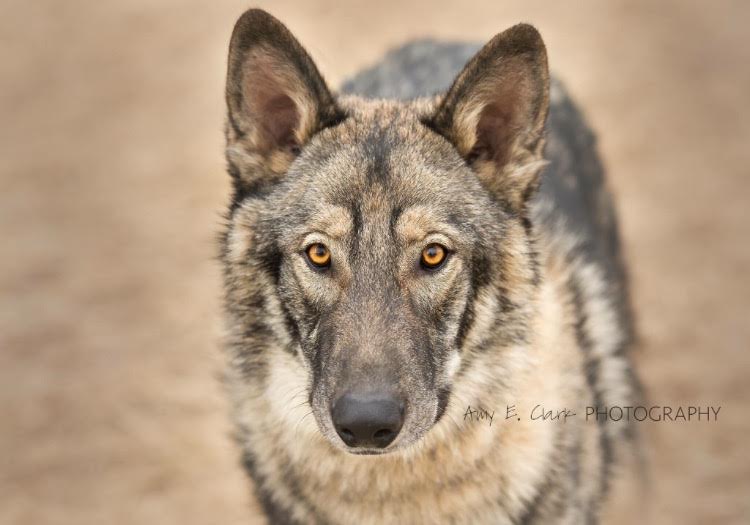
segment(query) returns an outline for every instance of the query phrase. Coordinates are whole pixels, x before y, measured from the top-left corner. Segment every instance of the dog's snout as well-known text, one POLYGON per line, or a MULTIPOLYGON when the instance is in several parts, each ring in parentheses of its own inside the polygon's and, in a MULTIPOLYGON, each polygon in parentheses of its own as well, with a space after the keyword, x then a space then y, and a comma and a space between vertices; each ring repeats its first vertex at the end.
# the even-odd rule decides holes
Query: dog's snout
POLYGON ((361 394, 349 392, 338 398, 333 405, 332 412, 333 423, 338 434, 347 446, 351 447, 372 448, 385 448, 396 438, 403 424, 404 416, 404 404, 402 400, 392 394, 374 392, 376 393, 361 394))

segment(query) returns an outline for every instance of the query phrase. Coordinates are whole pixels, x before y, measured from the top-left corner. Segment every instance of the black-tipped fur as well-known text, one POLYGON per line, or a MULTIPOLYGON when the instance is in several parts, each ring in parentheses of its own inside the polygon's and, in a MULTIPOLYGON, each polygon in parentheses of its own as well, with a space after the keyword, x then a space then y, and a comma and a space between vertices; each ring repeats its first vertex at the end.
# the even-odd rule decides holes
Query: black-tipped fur
POLYGON ((332 95, 307 53, 281 23, 263 11, 250 10, 239 19, 231 40, 227 80, 227 159, 236 190, 222 242, 225 290, 227 384, 245 464, 268 518, 274 523, 597 523, 614 492, 615 475, 630 465, 635 449, 632 425, 584 421, 585 406, 633 405, 639 393, 627 350, 633 339, 626 278, 612 203, 590 131, 558 83, 549 84, 546 52, 540 35, 531 25, 517 25, 493 38, 484 48, 422 41, 390 53, 385 61, 346 84, 344 91, 372 96, 398 95, 403 101, 332 95), (352 448, 336 430, 332 413, 337 399, 350 391, 391 393, 402 402, 400 433, 383 448, 352 448), (531 409, 537 404, 582 414, 567 423, 531 420, 531 409), (448 256, 436 270, 420 263, 425 248, 438 243, 448 256), (316 244, 324 244, 331 263, 318 269, 305 254, 316 244), (467 407, 497 413, 492 425, 466 418, 467 407), (502 419, 511 405, 519 418, 502 419))

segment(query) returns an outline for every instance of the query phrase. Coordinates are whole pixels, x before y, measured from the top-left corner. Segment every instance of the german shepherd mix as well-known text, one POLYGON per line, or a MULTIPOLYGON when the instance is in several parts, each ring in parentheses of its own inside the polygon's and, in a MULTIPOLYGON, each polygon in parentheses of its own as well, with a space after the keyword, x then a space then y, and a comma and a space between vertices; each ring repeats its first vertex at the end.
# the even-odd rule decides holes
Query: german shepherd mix
POLYGON ((587 416, 587 409, 634 405, 639 393, 629 356, 633 333, 616 221, 592 135, 558 84, 549 80, 545 45, 535 28, 521 23, 496 36, 467 62, 472 46, 419 42, 392 53, 382 63, 349 82, 340 96, 332 94, 308 54, 280 22, 261 10, 249 10, 239 19, 232 35, 228 58, 226 152, 234 190, 222 244, 226 299, 228 369, 226 377, 244 461, 270 523, 577 523, 602 522, 622 471, 639 458, 631 423, 587 416))

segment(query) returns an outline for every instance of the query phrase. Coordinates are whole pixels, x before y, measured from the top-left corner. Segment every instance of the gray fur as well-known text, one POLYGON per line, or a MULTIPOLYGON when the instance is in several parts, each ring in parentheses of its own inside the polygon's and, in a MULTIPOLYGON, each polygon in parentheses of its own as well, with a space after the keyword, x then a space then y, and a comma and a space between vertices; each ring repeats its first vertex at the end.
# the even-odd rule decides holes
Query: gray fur
MULTIPOLYGON (((538 207, 537 218, 551 228, 562 216, 566 227, 582 240, 591 259, 601 262, 623 291, 627 288, 616 216, 611 195, 607 187, 602 164, 597 154, 595 137, 560 81, 552 78, 551 101, 547 124, 545 159, 550 162, 542 175, 542 181, 537 200, 548 200, 552 207, 538 207)), ((445 92, 469 59, 482 48, 479 44, 437 41, 426 39, 409 43, 388 52, 382 61, 359 73, 342 84, 340 93, 359 95, 370 98, 389 98, 407 100, 445 92)))
POLYGON ((407 45, 345 84, 342 97, 331 97, 310 58, 282 24, 262 11, 247 11, 233 33, 227 84, 227 156, 235 190, 222 247, 226 293, 227 384, 244 462, 269 519, 276 523, 597 523, 617 474, 632 462, 634 432, 628 423, 504 422, 492 429, 460 420, 466 405, 504 411, 507 405, 560 404, 556 407, 631 405, 639 393, 628 355, 633 332, 615 215, 592 134, 559 83, 554 81, 549 99, 545 49, 537 30, 521 24, 497 36, 475 56, 477 46, 423 41, 407 45), (352 450, 334 429, 331 412, 342 392, 362 386, 393 389, 403 396, 407 414, 398 438, 381 450, 352 450), (418 264, 421 249, 433 241, 445 246, 451 257, 433 273, 418 264), (311 243, 324 244, 332 255, 331 268, 316 268, 305 255, 311 243), (545 133, 543 127, 548 99, 552 100, 545 133), (547 165, 541 161, 545 136, 547 165), (284 117, 274 121, 276 107, 284 117))
MULTIPOLYGON (((612 196, 607 186, 604 170, 596 148, 596 137, 561 82, 553 77, 552 82, 550 107, 546 126, 545 158, 549 163, 542 173, 540 187, 535 199, 535 222, 550 230, 561 229, 579 239, 579 248, 590 262, 597 262, 606 274, 622 325, 628 333, 628 344, 634 337, 635 331, 628 293, 628 279, 624 263, 616 212, 612 196)), ((389 98, 405 100, 438 94, 446 91, 464 66, 481 48, 480 44, 436 41, 430 38, 409 43, 388 52, 382 61, 364 70, 342 84, 340 92, 372 98, 389 98)))

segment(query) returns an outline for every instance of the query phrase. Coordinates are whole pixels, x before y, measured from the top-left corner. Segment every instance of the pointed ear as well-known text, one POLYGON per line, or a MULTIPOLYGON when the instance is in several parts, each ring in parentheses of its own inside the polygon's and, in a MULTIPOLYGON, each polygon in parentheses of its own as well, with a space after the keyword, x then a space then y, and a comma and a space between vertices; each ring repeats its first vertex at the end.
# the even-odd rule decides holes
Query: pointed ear
POLYGON ((236 23, 230 42, 226 88, 228 119, 226 128, 229 169, 237 184, 245 190, 254 191, 279 179, 308 140, 321 129, 334 125, 343 119, 343 113, 337 106, 323 79, 309 56, 285 26, 269 14, 259 9, 251 9, 244 13, 236 23))
POLYGON ((496 36, 475 55, 456 79, 427 124, 454 144, 459 152, 473 168, 487 188, 516 209, 521 210, 528 196, 532 194, 538 184, 539 173, 544 164, 541 159, 543 143, 543 131, 549 104, 549 79, 545 46, 538 31, 530 25, 519 24, 496 36))

